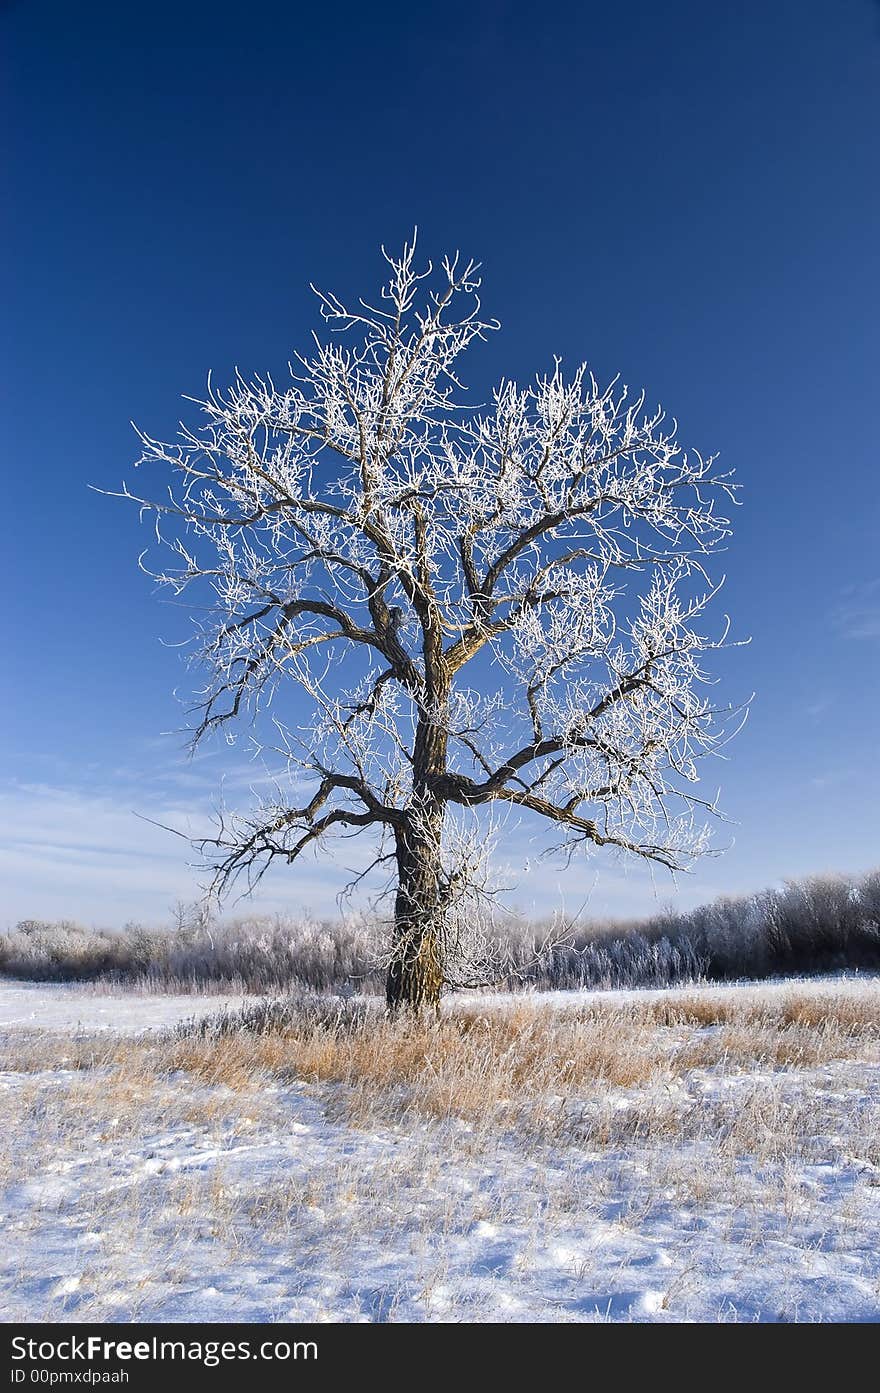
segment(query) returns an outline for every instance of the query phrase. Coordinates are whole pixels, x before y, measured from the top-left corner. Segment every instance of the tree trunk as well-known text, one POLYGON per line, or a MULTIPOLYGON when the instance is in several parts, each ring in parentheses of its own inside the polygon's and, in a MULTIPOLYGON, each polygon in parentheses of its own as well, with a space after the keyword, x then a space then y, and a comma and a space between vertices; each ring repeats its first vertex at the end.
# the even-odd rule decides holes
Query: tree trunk
POLYGON ((398 887, 396 896, 393 953, 386 978, 386 1000, 389 1013, 394 1014, 405 1008, 416 1011, 426 1008, 438 1011, 444 978, 442 931, 442 909, 440 901, 440 837, 442 825, 442 807, 437 805, 422 812, 417 824, 409 820, 397 838, 398 887))
POLYGON ((416 727, 412 761, 413 789, 410 811, 396 832, 396 855, 398 871, 393 948, 386 983, 386 998, 389 1014, 397 1014, 403 1007, 417 1011, 428 1007, 438 1013, 444 978, 443 941, 443 908, 441 892, 441 839, 445 806, 434 794, 434 780, 446 770, 448 738, 447 708, 450 678, 443 661, 442 633, 428 612, 423 620, 426 687, 424 706, 416 727))

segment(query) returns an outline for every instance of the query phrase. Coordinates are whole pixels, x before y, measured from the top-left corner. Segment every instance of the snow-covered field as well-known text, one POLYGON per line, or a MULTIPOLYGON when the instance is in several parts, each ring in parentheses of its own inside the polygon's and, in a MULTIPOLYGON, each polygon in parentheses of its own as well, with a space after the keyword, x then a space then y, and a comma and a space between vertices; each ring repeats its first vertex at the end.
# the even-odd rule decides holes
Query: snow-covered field
POLYGON ((0 1031, 5 1032, 12 1027, 27 1027, 64 1032, 112 1030, 124 1034, 135 1034, 142 1030, 166 1028, 197 1015, 208 1014, 227 1007, 234 1009, 253 999, 239 996, 158 993, 149 995, 123 992, 119 994, 82 987, 74 983, 49 983, 0 980, 0 1031))
POLYGON ((217 998, 113 997, 60 986, 0 984, 4 1073, 0 1076, 0 1219, 4 1232, 0 1302, 6 1320, 872 1320, 880 1318, 880 982, 856 980, 625 995, 562 995, 519 1002, 489 998, 448 1008, 472 1024, 437 1036, 398 1041, 386 1030, 377 1046, 301 1035, 254 1042, 226 1036, 189 1045, 133 1034, 218 1009, 217 998), (528 1048, 539 1072, 523 1079, 510 1052, 528 1048))

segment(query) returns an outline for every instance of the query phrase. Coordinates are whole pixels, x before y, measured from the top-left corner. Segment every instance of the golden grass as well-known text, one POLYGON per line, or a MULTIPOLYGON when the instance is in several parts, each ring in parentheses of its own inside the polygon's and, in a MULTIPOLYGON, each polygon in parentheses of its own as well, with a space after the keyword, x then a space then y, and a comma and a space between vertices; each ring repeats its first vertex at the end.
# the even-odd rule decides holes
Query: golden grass
POLYGON ((834 1027, 841 1036, 880 1038, 880 991, 849 992, 830 988, 822 992, 806 992, 795 988, 769 997, 758 992, 672 993, 667 997, 651 998, 633 1008, 644 1018, 665 1026, 681 1025, 707 1027, 729 1024, 750 1025, 779 1029, 792 1025, 823 1029, 834 1027))
POLYGON ((74 1112, 120 1119, 115 1125, 130 1133, 155 1104, 155 1082, 181 1074, 202 1086, 198 1091, 176 1091, 163 1116, 168 1123, 204 1126, 236 1119, 244 1092, 266 1099, 266 1083, 336 1085, 329 1097, 332 1110, 357 1124, 409 1118, 456 1119, 480 1129, 527 1124, 550 1136, 570 1127, 601 1145, 638 1133, 647 1135, 682 1126, 682 1105, 651 1102, 627 1112, 604 1107, 613 1094, 648 1092, 651 1085, 672 1086, 697 1070, 725 1074, 813 1068, 839 1060, 877 1060, 880 1055, 880 993, 823 993, 788 992, 773 996, 697 993, 615 1002, 602 1001, 563 1011, 536 1008, 534 1002, 502 1010, 452 1004, 441 1019, 390 1022, 375 1014, 340 1020, 293 1015, 277 1029, 149 1039, 106 1036, 65 1040, 24 1030, 7 1039, 0 1066, 35 1075, 65 1070, 73 1074, 66 1095, 74 1112))
POLYGON ((261 1074, 284 1080, 343 1085, 349 1114, 358 1121, 392 1110, 400 1116, 410 1110, 434 1118, 452 1116, 475 1123, 490 1113, 515 1115, 523 1104, 597 1088, 632 1088, 668 1072, 668 1062, 643 1024, 627 1012, 571 1013, 553 1017, 528 1007, 483 1015, 471 1011, 447 1016, 438 1023, 367 1020, 350 1029, 292 1026, 277 1034, 255 1035, 241 1033, 214 1040, 192 1037, 163 1048, 164 1067, 184 1071, 207 1083, 239 1087, 261 1074))

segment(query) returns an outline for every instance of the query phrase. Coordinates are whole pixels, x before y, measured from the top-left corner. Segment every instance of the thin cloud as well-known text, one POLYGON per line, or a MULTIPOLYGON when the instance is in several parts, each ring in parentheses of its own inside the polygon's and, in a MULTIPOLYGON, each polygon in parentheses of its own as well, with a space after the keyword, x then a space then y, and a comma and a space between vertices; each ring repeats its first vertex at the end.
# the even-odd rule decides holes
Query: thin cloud
MULTIPOLYGON (((129 799, 119 795, 36 783, 10 783, 0 786, 0 873, 5 890, 0 905, 0 922, 10 925, 25 917, 64 918, 117 927, 130 920, 167 922, 170 906, 177 900, 198 898, 203 875, 193 863, 198 857, 185 841, 154 824, 161 823, 194 837, 212 831, 209 806, 192 807, 180 802, 141 802, 136 816, 129 799)), ((268 892, 246 907, 266 912, 303 910, 321 914, 336 912, 336 896, 347 876, 338 866, 322 867, 318 861, 304 864, 295 876, 276 873, 267 883, 268 892)))
POLYGON ((803 708, 806 716, 812 720, 817 720, 829 710, 833 707, 832 697, 822 697, 808 704, 803 708))
POLYGON ((860 584, 846 587, 841 593, 842 598, 833 615, 835 626, 843 637, 855 640, 880 640, 880 577, 860 584))
MULTIPOLYGON (((196 894, 198 876, 186 863, 193 859, 184 843, 134 815, 131 802, 108 794, 46 784, 14 782, 0 786, 0 862, 5 890, 0 907, 0 916, 8 923, 22 917, 84 917, 104 924, 163 911, 174 898, 196 894)), ((207 817, 181 803, 153 803, 145 813, 159 821, 196 835, 209 829, 207 817)))

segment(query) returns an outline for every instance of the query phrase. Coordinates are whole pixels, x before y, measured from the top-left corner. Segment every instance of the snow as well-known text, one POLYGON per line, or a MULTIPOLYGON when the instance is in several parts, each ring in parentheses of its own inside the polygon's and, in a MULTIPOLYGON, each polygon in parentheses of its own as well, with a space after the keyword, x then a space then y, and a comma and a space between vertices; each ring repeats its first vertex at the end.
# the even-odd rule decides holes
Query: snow
POLYGON ((133 1035, 142 1030, 166 1028, 197 1015, 211 1014, 226 1007, 234 1009, 259 999, 240 995, 223 996, 200 994, 187 995, 119 993, 89 990, 75 983, 46 983, 0 980, 0 1030, 23 1026, 62 1032, 85 1030, 89 1032, 109 1030, 133 1035))
MULTIPOLYGON (((880 1152, 880 1061, 840 1059, 807 1069, 693 1070, 674 1082, 616 1090, 606 1104, 621 1116, 646 1096, 681 1120, 675 1131, 608 1147, 546 1144, 513 1132, 486 1140, 460 1120, 349 1125, 331 1087, 268 1080, 249 1094, 179 1075, 161 1076, 127 1105, 100 1076, 67 1068, 60 1056, 57 1068, 0 1075, 0 1097, 17 1123, 3 1126, 9 1153, 0 1201, 5 1253, 0 1274, 0 1303, 8 1320, 460 1321, 880 1320, 880 1152), (767 1102, 767 1147, 758 1154, 724 1154, 699 1123, 713 1109, 732 1126, 755 1098, 767 1102), (806 1109, 819 1129, 804 1153, 776 1156, 773 1121, 806 1109)), ((6 984, 0 990, 0 1016, 9 1039, 25 1025, 58 1032, 79 1025, 132 1032, 217 1008, 217 998, 107 997, 64 988, 6 984)), ((824 983, 817 990, 878 992, 877 983, 824 983)))
POLYGON ((880 981, 878 975, 854 973, 827 976, 750 979, 728 982, 701 982, 661 988, 595 988, 550 990, 496 991, 463 991, 457 995, 457 1000, 478 1004, 484 1010, 489 1008, 531 1005, 539 1009, 551 1007, 558 1010, 577 1009, 592 1002, 613 1004, 697 996, 704 1000, 719 1001, 727 997, 741 999, 747 994, 751 999, 771 1001, 787 994, 826 996, 829 991, 845 990, 849 996, 863 994, 876 995, 880 981))

